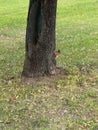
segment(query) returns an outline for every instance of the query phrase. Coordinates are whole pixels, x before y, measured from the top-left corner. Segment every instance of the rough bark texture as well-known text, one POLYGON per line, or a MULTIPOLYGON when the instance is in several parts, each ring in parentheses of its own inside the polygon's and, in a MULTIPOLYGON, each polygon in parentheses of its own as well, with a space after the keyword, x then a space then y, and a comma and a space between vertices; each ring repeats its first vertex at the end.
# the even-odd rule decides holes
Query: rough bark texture
POLYGON ((26 38, 26 51, 24 64, 23 71, 22 75, 28 77, 42 76, 45 75, 50 74, 54 71, 56 66, 55 55, 55 30, 56 16, 56 12, 57 0, 30 0, 28 15, 27 21, 26 38))

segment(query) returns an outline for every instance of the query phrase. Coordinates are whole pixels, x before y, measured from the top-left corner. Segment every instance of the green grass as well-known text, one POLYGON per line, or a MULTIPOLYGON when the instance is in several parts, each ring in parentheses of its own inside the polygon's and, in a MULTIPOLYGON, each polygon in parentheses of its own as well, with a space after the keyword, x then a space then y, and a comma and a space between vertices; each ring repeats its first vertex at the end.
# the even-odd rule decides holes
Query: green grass
POLYGON ((57 60, 57 64, 67 70, 68 74, 61 79, 57 80, 55 84, 44 84, 36 85, 32 87, 28 84, 22 84, 20 76, 22 70, 24 59, 25 36, 26 18, 28 6, 28 0, 0 0, 0 130, 98 130, 98 0, 58 0, 57 21, 57 27, 56 31, 57 41, 57 49, 60 49, 62 53, 60 57, 57 60))

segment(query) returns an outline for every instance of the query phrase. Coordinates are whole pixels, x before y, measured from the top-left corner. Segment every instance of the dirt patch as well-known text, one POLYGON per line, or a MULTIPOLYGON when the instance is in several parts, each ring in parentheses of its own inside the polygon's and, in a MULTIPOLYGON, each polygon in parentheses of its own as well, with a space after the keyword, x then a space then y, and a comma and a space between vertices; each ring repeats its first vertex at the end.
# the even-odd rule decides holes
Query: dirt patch
POLYGON ((52 74, 47 76, 35 77, 30 78, 24 77, 22 77, 22 83, 25 84, 29 85, 34 87, 35 86, 50 85, 48 86, 54 85, 58 83, 58 80, 63 80, 68 74, 66 70, 65 72, 65 70, 61 68, 57 68, 57 71, 56 69, 55 73, 52 74))

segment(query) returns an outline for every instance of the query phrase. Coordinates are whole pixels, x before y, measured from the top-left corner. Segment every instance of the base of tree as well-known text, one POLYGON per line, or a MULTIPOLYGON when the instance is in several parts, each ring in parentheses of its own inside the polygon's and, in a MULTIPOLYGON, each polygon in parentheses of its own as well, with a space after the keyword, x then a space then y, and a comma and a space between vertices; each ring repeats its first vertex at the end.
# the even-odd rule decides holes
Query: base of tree
POLYGON ((66 75, 68 75, 67 71, 62 68, 58 67, 56 69, 51 72, 52 73, 47 75, 34 77, 29 78, 24 76, 22 76, 22 82, 25 84, 32 86, 48 85, 54 84, 58 82, 58 80, 64 79, 66 75))

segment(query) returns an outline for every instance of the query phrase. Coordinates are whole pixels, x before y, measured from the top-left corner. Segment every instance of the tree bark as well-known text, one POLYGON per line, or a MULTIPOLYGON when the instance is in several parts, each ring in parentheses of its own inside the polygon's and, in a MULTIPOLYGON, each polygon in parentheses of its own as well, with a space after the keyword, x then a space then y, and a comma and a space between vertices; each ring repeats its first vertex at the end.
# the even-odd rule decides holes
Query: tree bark
POLYGON ((56 16, 57 0, 30 0, 28 14, 27 22, 26 35, 26 51, 24 65, 22 75, 27 77, 31 77, 47 75, 52 73, 55 69, 56 68, 55 51, 55 45, 56 47, 55 40, 55 30, 56 20, 56 16))

